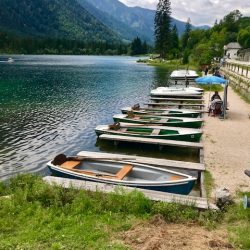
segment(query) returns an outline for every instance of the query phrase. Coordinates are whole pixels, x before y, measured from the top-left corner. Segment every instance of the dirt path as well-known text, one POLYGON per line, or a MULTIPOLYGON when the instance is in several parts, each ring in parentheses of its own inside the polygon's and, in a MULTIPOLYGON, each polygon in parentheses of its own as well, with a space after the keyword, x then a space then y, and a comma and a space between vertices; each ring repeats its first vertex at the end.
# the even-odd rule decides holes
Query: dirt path
MULTIPOLYGON (((229 87, 228 98, 229 106, 228 119, 224 120, 221 120, 216 117, 208 117, 206 114, 205 121, 204 133, 205 155, 205 162, 207 169, 212 175, 215 181, 216 188, 219 187, 227 187, 233 195, 238 190, 245 191, 250 190, 250 178, 244 175, 244 170, 248 168, 250 170, 250 105, 244 101, 229 87)), ((206 103, 208 103, 209 93, 205 94, 206 103)))
POLYGON ((233 245, 229 244, 227 240, 228 236, 226 231, 221 230, 217 230, 209 231, 199 226, 192 224, 188 225, 176 224, 169 224, 164 221, 160 216, 155 216, 152 221, 143 223, 136 225, 130 230, 122 235, 121 234, 121 239, 130 249, 137 250, 205 250, 213 249, 214 250, 233 249, 233 245))

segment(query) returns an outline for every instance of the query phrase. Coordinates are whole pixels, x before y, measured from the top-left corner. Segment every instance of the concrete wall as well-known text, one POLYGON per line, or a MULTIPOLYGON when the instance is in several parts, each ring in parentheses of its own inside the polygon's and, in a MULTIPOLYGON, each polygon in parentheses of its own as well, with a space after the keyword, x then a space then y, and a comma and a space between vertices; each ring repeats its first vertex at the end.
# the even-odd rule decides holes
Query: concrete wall
POLYGON ((250 101, 250 66, 241 64, 227 62, 225 65, 225 67, 221 68, 221 69, 226 76, 230 81, 230 86, 231 86, 243 97, 249 101, 250 101))

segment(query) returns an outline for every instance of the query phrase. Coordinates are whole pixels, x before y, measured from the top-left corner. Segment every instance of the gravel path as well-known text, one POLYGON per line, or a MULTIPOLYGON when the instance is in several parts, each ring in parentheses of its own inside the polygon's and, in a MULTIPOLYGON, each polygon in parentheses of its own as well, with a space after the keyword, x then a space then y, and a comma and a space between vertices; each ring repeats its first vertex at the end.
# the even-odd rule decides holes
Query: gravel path
MULTIPOLYGON (((205 149, 205 162, 207 169, 212 175, 215 181, 215 188, 222 187, 228 188, 233 195, 237 190, 246 191, 250 191, 250 178, 243 173, 246 168, 250 169, 250 105, 244 101, 229 87, 228 96, 229 110, 227 116, 228 116, 226 120, 221 120, 216 117, 211 117, 205 115, 204 139, 205 149)), ((209 93, 205 93, 205 100, 208 105, 209 93)), ((223 96, 223 93, 219 94, 223 96)))

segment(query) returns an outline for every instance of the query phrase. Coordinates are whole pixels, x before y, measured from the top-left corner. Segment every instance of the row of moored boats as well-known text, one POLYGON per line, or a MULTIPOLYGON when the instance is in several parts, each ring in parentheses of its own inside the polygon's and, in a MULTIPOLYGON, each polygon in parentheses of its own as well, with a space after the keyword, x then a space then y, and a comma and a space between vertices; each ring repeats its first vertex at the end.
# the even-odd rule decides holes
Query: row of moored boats
MULTIPOLYGON (((193 100, 202 98, 203 90, 195 87, 161 87, 151 91, 151 97, 160 97, 163 101, 171 99, 171 103, 175 103, 178 108, 169 108, 167 104, 158 108, 148 106, 142 107, 138 104, 131 107, 125 107, 121 109, 122 114, 113 115, 114 124, 102 125, 97 126, 95 130, 97 136, 104 134, 118 136, 122 136, 144 138, 181 141, 194 142, 199 142, 201 138, 203 121, 201 117, 202 110, 192 109, 182 109, 177 102, 180 100, 185 100, 191 104, 193 100)), ((141 188, 181 194, 188 194, 193 188, 196 178, 192 176, 179 172, 155 167, 135 162, 133 157, 119 158, 105 158, 89 157, 79 152, 78 156, 68 157, 64 155, 59 155, 52 161, 47 164, 55 175, 97 182, 141 188)))

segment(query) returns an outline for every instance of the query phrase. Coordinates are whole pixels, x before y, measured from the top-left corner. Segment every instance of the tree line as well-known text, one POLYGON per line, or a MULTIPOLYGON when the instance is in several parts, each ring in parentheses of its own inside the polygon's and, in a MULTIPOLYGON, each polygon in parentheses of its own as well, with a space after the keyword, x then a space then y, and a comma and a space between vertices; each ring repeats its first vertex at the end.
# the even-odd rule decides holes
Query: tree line
POLYGON ((140 38, 136 37, 131 43, 118 42, 96 41, 87 42, 76 40, 61 39, 49 38, 44 38, 28 37, 18 36, 4 32, 0 32, 0 53, 7 53, 14 54, 12 53, 23 54, 61 54, 84 55, 135 55, 146 54, 153 49, 145 42, 147 41, 142 42, 140 38))
POLYGON ((169 0, 159 0, 157 7, 155 18, 155 50, 160 56, 160 58, 167 59, 182 59, 182 63, 187 64, 187 63, 210 64, 212 58, 217 57, 223 57, 224 53, 223 46, 231 42, 239 42, 243 48, 250 48, 250 17, 243 17, 239 10, 232 11, 221 20, 219 22, 216 20, 213 27, 209 29, 192 30, 191 20, 188 18, 183 35, 178 38, 178 32, 176 26, 171 26, 171 4, 169 0))
POLYGON ((171 12, 171 4, 170 0, 159 0, 155 16, 155 47, 149 45, 146 41, 142 41, 139 37, 135 37, 130 43, 121 41, 105 41, 101 40, 96 37, 95 41, 71 40, 67 38, 63 39, 52 38, 30 37, 0 31, 0 53, 42 54, 58 54, 93 55, 139 55, 151 53, 158 53, 160 58, 167 59, 180 59, 185 64, 190 63, 209 64, 213 57, 223 57, 223 46, 229 43, 238 41, 243 48, 250 48, 250 17, 243 17, 241 13, 237 10, 231 12, 218 22, 217 19, 212 28, 205 30, 192 30, 191 20, 188 18, 186 24, 184 33, 179 37, 176 25, 172 25, 171 12))

